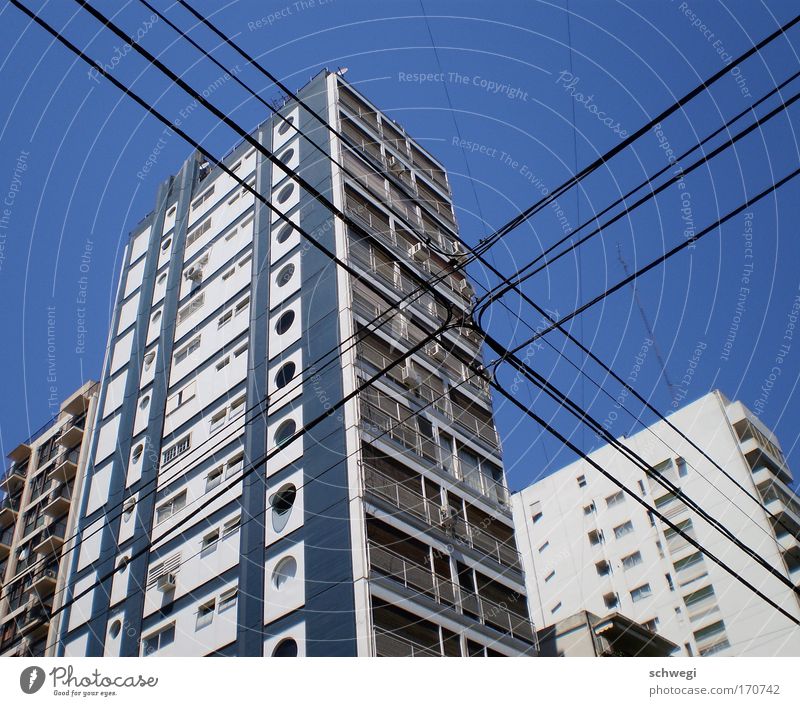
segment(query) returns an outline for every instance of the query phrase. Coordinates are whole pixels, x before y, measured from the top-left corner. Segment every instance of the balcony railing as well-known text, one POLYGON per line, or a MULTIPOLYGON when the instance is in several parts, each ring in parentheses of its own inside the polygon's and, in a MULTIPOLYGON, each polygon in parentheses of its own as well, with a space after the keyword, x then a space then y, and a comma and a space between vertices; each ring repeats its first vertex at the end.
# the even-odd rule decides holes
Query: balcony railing
POLYGON ((381 657, 442 657, 441 653, 433 648, 423 646, 407 638, 401 636, 396 633, 375 626, 374 630, 375 650, 376 656, 381 657))
POLYGON ((0 545, 10 547, 12 543, 13 539, 14 531, 14 525, 3 530, 0 534, 0 545))
POLYGON ((1 487, 8 491, 9 490, 24 484, 27 473, 27 464, 20 466, 16 464, 12 464, 7 470, 0 482, 0 487, 1 487))
POLYGON ((509 635, 514 638, 528 642, 535 642, 533 627, 529 619, 493 602, 478 594, 463 592, 455 583, 432 572, 430 568, 417 564, 386 548, 371 542, 369 546, 370 567, 378 576, 383 576, 399 583, 406 588, 429 597, 440 604, 452 607, 486 625, 509 635))
POLYGON ((479 527, 461 517, 444 518, 440 505, 406 487, 401 483, 385 474, 368 462, 362 462, 364 476, 365 490, 380 497, 399 509, 407 512, 422 520, 427 524, 438 528, 444 533, 454 538, 459 542, 488 556, 502 565, 519 570, 521 566, 521 557, 515 548, 494 537, 479 527))

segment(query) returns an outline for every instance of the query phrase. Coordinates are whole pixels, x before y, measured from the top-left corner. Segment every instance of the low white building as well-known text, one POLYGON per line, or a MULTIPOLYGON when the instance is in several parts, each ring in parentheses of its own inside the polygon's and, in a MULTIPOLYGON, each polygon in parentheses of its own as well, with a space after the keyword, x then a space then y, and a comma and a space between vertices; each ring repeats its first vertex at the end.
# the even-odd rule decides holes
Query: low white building
MULTIPOLYGON (((581 610, 601 615, 619 612, 680 646, 676 655, 800 655, 800 629, 651 513, 588 463, 581 459, 514 495, 514 517, 524 565, 532 618, 538 627, 550 626, 581 610)), ((800 579, 800 500, 790 489, 792 479, 776 437, 746 408, 715 391, 670 415, 669 420, 737 482, 733 482, 666 422, 659 422, 622 441, 797 586, 800 579)), ((664 515, 793 616, 800 618, 800 604, 793 590, 753 560, 683 502, 608 445, 591 452, 590 458, 664 515)))

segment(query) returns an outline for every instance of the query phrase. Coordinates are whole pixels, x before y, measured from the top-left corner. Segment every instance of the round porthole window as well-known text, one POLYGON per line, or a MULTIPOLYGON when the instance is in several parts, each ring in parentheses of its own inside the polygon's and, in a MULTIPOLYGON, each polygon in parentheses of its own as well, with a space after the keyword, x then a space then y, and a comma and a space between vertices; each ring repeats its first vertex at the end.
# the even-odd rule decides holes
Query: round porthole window
POLYGON ((145 355, 144 360, 144 369, 149 370, 153 363, 155 358, 155 352, 150 352, 145 355))
POLYGON ((272 580, 274 586, 276 590, 280 590, 291 580, 296 577, 297 569, 297 563, 294 557, 289 556, 280 560, 273 571, 272 580))
POLYGON ((275 377, 275 384, 278 389, 285 387, 292 379, 295 375, 296 371, 296 366, 294 362, 289 362, 280 368, 275 377))
POLYGON ((273 530, 280 533, 287 525, 297 494, 297 488, 292 484, 286 484, 275 493, 270 500, 272 511, 273 530))
POLYGON ((294 183, 290 183, 283 187, 279 193, 277 200, 279 204, 285 203, 293 193, 295 187, 294 183))
POLYGON ((152 318, 152 322, 155 324, 159 322, 162 314, 161 310, 157 310, 153 315, 152 318))
POLYGON ((143 444, 139 444, 133 449, 132 460, 135 464, 140 459, 143 453, 143 444))
POLYGON ((287 164, 293 157, 295 152, 294 148, 289 148, 278 158, 283 164, 287 164))
POLYGON ((275 648, 272 654, 273 657, 298 657, 298 646, 295 640, 291 638, 286 638, 279 643, 275 648))
POLYGON ((167 273, 165 272, 158 277, 157 283, 159 286, 164 284, 167 278, 167 273))
POLYGON ((149 405, 150 401, 150 397, 149 395, 145 395, 140 401, 139 406, 140 410, 143 410, 149 405))
POLYGON ((120 620, 118 619, 112 622, 109 629, 109 634, 112 639, 116 638, 120 634, 122 625, 120 620))
POLYGON ((279 317, 275 325, 275 330, 278 335, 283 335, 289 330, 295 319, 295 314, 294 310, 288 310, 279 317))
POLYGON ((281 124, 278 130, 278 135, 285 135, 289 130, 293 124, 295 120, 295 116, 290 116, 284 120, 281 124))
POLYGON ((284 446, 295 433, 297 428, 296 423, 292 418, 281 423, 275 433, 274 438, 275 445, 278 447, 284 446))
POLYGON ((170 246, 171 244, 171 238, 168 238, 162 243, 161 250, 165 252, 170 246))
POLYGON ((294 229, 292 224, 286 222, 280 229, 276 235, 276 242, 279 244, 283 244, 291 235, 294 229))
POLYGON ((286 285, 291 279, 295 271, 295 265, 291 263, 283 267, 280 271, 277 277, 277 286, 282 287, 286 285))

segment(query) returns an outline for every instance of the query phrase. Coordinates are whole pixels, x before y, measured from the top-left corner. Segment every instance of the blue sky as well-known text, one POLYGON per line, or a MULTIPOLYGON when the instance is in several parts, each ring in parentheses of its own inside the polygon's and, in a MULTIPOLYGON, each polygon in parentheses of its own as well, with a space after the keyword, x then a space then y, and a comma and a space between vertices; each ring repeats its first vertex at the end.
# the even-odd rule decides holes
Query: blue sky
MULTIPOLYGON (((297 89, 321 68, 349 67, 348 78, 448 165, 463 237, 471 245, 557 185, 795 14, 792 2, 632 1, 559 1, 453 2, 447 1, 209 2, 193 2, 292 87, 297 89)), ((51 399, 60 399, 100 371, 120 258, 129 230, 151 209, 157 184, 176 170, 191 150, 113 87, 88 75, 84 65, 7 5, 0 14, 0 72, 4 99, 0 108, 0 191, 6 204, 0 272, 3 324, 8 340, 0 351, 3 374, 0 441, 4 454, 52 415, 51 399), (147 175, 139 172, 158 145, 158 157, 147 175)), ((714 387, 754 408, 778 434, 793 466, 800 455, 798 444, 800 341, 786 338, 799 286, 798 184, 791 183, 672 261, 641 280, 635 294, 630 286, 570 323, 571 332, 626 378, 646 348, 636 388, 663 412, 671 409, 678 394, 691 401, 714 387), (735 322, 740 323, 728 350, 723 346, 735 322)), ((524 285, 527 294, 563 316, 625 275, 618 252, 632 270, 681 241, 690 225, 699 230, 797 166, 796 105, 687 178, 684 189, 672 188, 524 285)), ((561 214, 549 207, 490 251, 490 261, 504 272, 512 272, 562 235, 564 225, 575 227, 667 162, 657 137, 651 133, 557 201, 561 214)), ((224 154, 238 139, 183 95, 69 1, 27 2, 170 117, 186 116, 182 125, 217 154, 224 154)), ((663 123, 663 138, 681 152, 797 70, 800 30, 792 31, 663 123)), ((137 2, 93 2, 131 33, 141 31, 144 44, 199 89, 214 84, 219 72, 162 24, 148 25, 149 11, 137 2)), ((572 459, 558 444, 498 399, 497 412, 512 487, 517 488, 572 459)), ((602 421, 613 417, 614 404, 556 354, 544 348, 533 353, 532 364, 602 421)), ((260 104, 230 82, 211 96, 243 126, 251 129, 266 117, 260 104)), ((588 450, 598 441, 532 391, 521 389, 518 396, 588 450)), ((520 343, 531 332, 496 304, 486 318, 491 333, 503 341, 520 343)), ((270 99, 278 94, 255 70, 241 66, 240 77, 270 99)), ((152 0, 182 27, 192 27, 189 15, 169 0, 152 0)), ((511 296, 505 302, 536 329, 541 319, 511 296)), ((637 428, 621 411, 611 430, 621 435, 637 428)), ((210 34, 199 28, 193 36, 207 46, 217 46, 210 34)), ((242 62, 223 48, 215 55, 230 66, 242 62)), ((487 284, 494 280, 478 267, 471 274, 487 284)), ((563 351, 581 366, 579 353, 568 345, 563 351)), ((603 372, 587 364, 586 372, 602 382, 603 372)), ((605 389, 616 398, 619 386, 605 379, 605 389)), ((565 342, 553 333, 548 338, 560 351, 565 342)), ((800 89, 800 81, 784 90, 785 99, 800 89)))

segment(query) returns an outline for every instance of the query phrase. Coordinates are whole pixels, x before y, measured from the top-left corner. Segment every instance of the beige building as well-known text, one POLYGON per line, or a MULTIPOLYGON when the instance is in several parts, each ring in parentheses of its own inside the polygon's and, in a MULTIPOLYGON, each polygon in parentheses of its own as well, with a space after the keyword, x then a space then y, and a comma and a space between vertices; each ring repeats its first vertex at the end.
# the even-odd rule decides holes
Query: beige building
POLYGON ((0 482, 0 580, 2 584, 0 604, 0 656, 43 656, 51 653, 58 619, 51 620, 53 609, 58 607, 57 594, 64 582, 62 555, 73 532, 74 516, 72 499, 80 491, 87 452, 82 440, 93 422, 98 385, 90 381, 70 396, 61 406, 58 414, 28 440, 18 445, 9 455, 12 463, 0 482))

